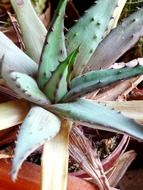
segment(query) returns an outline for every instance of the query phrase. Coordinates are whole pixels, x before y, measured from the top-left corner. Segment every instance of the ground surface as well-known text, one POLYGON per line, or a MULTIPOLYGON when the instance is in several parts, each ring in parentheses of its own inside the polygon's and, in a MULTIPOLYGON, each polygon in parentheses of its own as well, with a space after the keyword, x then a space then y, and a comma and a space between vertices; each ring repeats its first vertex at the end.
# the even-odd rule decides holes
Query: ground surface
POLYGON ((142 190, 143 188, 143 169, 133 169, 135 170, 131 170, 127 171, 125 175, 120 182, 118 187, 119 187, 120 190, 142 190))

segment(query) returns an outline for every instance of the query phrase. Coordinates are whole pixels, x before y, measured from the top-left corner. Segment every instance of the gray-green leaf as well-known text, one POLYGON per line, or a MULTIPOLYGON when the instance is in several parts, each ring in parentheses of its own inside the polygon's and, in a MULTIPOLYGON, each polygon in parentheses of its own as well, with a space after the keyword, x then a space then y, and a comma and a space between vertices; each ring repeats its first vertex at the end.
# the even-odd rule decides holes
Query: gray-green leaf
POLYGON ((64 34, 64 17, 67 0, 60 0, 57 10, 51 23, 51 25, 48 31, 45 42, 43 50, 41 57, 41 60, 39 66, 38 79, 38 83, 41 89, 43 89, 44 86, 47 82, 51 76, 51 73, 55 70, 59 63, 59 61, 63 61, 66 57, 66 52, 64 34))
POLYGON ((53 114, 46 110, 40 107, 36 106, 34 107, 32 107, 25 119, 21 127, 20 128, 16 145, 15 155, 13 161, 12 171, 11 173, 14 181, 16 179, 18 171, 20 168, 23 162, 27 157, 29 155, 35 150, 46 142, 46 141, 51 139, 56 136, 59 131, 61 126, 61 122, 59 118, 53 114))
POLYGON ((64 100, 65 101, 70 101, 78 97, 80 97, 87 94, 87 93, 92 92, 97 89, 105 86, 119 80, 124 79, 138 75, 143 73, 143 66, 135 66, 137 67, 129 68, 130 67, 119 69, 110 69, 93 71, 86 73, 83 75, 77 77, 72 80, 69 87, 69 92, 65 95, 64 100))
POLYGON ((84 68, 84 67, 88 62, 90 58, 94 52, 96 48, 101 41, 104 35, 109 23, 112 18, 114 12, 118 5, 118 0, 97 0, 94 5, 86 11, 86 12, 79 20, 69 31, 66 36, 67 40, 66 39, 66 43, 68 54, 80 45, 79 52, 80 52, 75 65, 74 68, 74 76, 81 74, 84 68))
POLYGON ((5 72, 5 75, 3 76, 7 83, 13 91, 14 90, 19 96, 20 94, 20 97, 37 104, 41 105, 45 105, 50 103, 50 102, 43 92, 40 90, 35 80, 31 77, 23 73, 15 72, 5 72))
POLYGON ((121 133, 125 133, 137 139, 142 140, 143 140, 143 126, 135 122, 135 121, 124 116, 120 113, 116 112, 115 110, 111 110, 111 109, 99 103, 84 99, 80 99, 74 102, 62 104, 56 104, 51 106, 51 108, 53 112, 63 116, 79 122, 86 126, 93 127, 91 128, 96 128, 96 126, 94 125, 101 125, 97 127, 98 128, 102 129, 109 131, 114 131, 121 133))
POLYGON ((84 70, 84 72, 85 72, 102 68, 107 68, 111 65, 122 55, 128 50, 138 41, 141 36, 143 36, 143 9, 141 9, 136 12, 128 17, 103 40, 98 47, 90 59, 84 70))

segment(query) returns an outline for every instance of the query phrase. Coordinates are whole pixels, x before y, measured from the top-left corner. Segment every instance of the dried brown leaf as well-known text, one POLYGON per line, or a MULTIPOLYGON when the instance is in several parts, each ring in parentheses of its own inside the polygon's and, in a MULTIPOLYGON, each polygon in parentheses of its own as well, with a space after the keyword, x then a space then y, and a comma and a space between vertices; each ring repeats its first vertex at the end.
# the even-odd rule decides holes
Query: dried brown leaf
POLYGON ((113 171, 111 171, 106 175, 108 175, 108 179, 111 186, 115 187, 121 179, 132 162, 136 157, 136 153, 132 150, 130 151, 129 151, 121 155, 120 156, 118 160, 116 162, 112 170, 113 171))

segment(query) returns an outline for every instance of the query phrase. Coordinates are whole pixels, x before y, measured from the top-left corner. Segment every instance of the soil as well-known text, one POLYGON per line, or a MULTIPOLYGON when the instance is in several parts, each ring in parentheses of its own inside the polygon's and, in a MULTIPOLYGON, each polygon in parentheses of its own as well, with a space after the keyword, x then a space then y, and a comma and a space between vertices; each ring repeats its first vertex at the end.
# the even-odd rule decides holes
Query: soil
POLYGON ((135 159, 126 173, 123 177, 121 181, 119 183, 118 188, 121 190, 142 190, 143 188, 143 153, 143 143, 135 140, 131 140, 127 149, 129 150, 132 149, 136 151, 137 155, 136 159, 135 159))
POLYGON ((122 190, 142 190, 143 188, 143 169, 131 169, 133 170, 128 170, 120 182, 118 186, 119 189, 122 190))

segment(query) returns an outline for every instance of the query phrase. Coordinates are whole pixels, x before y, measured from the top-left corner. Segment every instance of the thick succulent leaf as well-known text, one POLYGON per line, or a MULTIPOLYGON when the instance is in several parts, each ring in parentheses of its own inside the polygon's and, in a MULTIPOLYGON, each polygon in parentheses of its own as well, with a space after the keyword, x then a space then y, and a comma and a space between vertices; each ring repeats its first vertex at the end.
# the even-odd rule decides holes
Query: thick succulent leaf
POLYGON ((51 106, 52 111, 62 116, 67 117, 71 119, 79 122, 86 126, 93 127, 91 128, 96 128, 95 125, 99 125, 98 128, 111 131, 116 131, 120 133, 125 133, 137 139, 143 140, 143 126, 135 122, 135 121, 124 116, 121 113, 111 109, 99 103, 84 99, 80 99, 74 102, 62 104, 56 104, 51 106), (100 127, 103 125, 105 127, 100 127))
POLYGON ((35 61, 38 63, 39 63, 39 61, 42 49, 47 31, 40 19, 34 10, 30 0, 11 0, 11 2, 17 17, 23 35, 24 43, 26 47, 27 54, 35 61))
POLYGON ((68 52, 71 52, 81 44, 79 51, 80 51, 77 61, 74 67, 74 75, 80 75, 88 61, 94 52, 96 48, 101 41, 103 36, 104 36, 106 30, 108 30, 108 25, 112 17, 115 10, 118 6, 118 1, 120 0, 97 0, 94 5, 88 10, 86 12, 80 19, 69 31, 66 36, 67 39, 66 42, 68 52))
POLYGON ((60 129, 61 123, 59 118, 53 114, 42 108, 37 106, 33 107, 32 107, 25 119, 21 127, 20 128, 16 145, 15 155, 13 161, 12 172, 11 172, 13 180, 15 180, 17 176, 18 171, 20 168, 23 162, 30 153, 31 153, 46 142, 46 141, 51 139, 56 136, 60 129))
POLYGON ((64 17, 67 0, 60 0, 58 7, 55 14, 48 31, 45 42, 41 57, 39 68, 38 78, 38 82, 41 89, 43 89, 43 88, 45 84, 51 76, 52 72, 55 70, 59 63, 59 61, 63 61, 66 57, 66 52, 64 34, 64 17))
POLYGON ((42 105, 49 104, 49 100, 47 98, 39 88, 35 80, 31 77, 23 73, 15 72, 11 71, 13 72, 1 72, 4 73, 4 76, 3 76, 7 83, 16 93, 20 95, 20 97, 37 104, 42 105))
POLYGON ((67 93, 70 77, 71 71, 72 73, 73 64, 74 64, 78 53, 78 49, 77 49, 71 53, 64 61, 59 64, 57 68, 53 73, 51 77, 45 86, 44 91, 44 92, 47 96, 53 103, 56 102, 60 101, 63 96, 67 93))
POLYGON ((106 68, 110 66, 112 64, 122 55, 136 43, 143 34, 143 9, 138 10, 138 11, 127 18, 115 29, 102 41, 92 56, 85 68, 84 71, 85 72, 102 68, 106 68))
POLYGON ((8 71, 13 70, 19 72, 26 73, 30 75, 35 75, 37 71, 38 67, 36 63, 25 54, 9 39, 1 32, 0 33, 0 57, 1 61, 3 64, 3 71, 4 71, 3 75, 5 75, 5 72, 8 71))
POLYGON ((130 67, 119 69, 111 69, 99 70, 86 73, 85 74, 75 78, 71 81, 70 86, 69 85, 70 90, 66 95, 64 98, 64 101, 71 101, 71 100, 84 95, 97 89, 105 86, 119 80, 124 79, 138 75, 143 73, 143 66, 135 66, 137 67, 129 68, 130 67))

